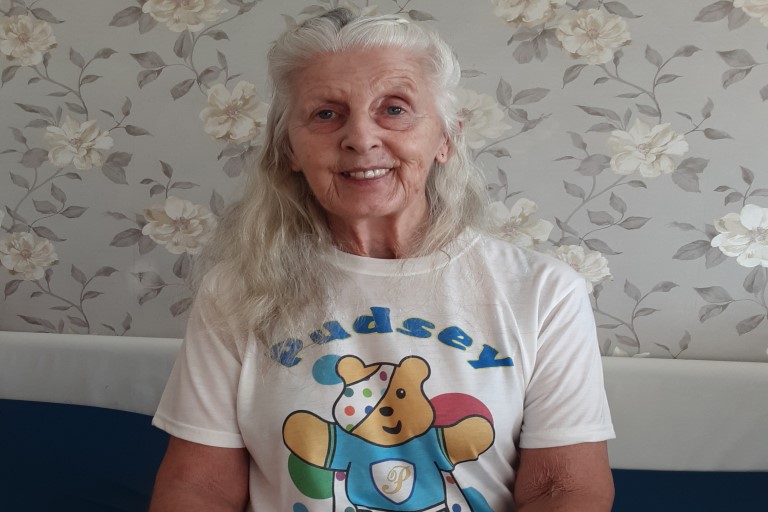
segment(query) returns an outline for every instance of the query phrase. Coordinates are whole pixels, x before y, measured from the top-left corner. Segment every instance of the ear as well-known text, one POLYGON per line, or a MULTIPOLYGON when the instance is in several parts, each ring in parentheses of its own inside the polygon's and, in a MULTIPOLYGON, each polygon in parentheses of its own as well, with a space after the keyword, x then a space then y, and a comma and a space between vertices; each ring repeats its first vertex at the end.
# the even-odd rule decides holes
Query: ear
POLYGON ((401 371, 412 379, 420 384, 429 378, 431 371, 427 362, 423 359, 417 356, 409 356, 400 361, 400 371, 401 371))
POLYGON ((447 162, 450 156, 450 152, 452 148, 449 136, 445 133, 443 141, 437 149, 435 159, 437 163, 443 164, 447 162))
POLYGON ((375 364, 367 366, 357 357, 349 355, 339 359, 336 366, 336 371, 338 375, 344 382, 347 385, 363 380, 373 374, 380 366, 375 364))
POLYGON ((292 148, 289 145, 287 152, 287 157, 290 164, 290 168, 292 172, 298 172, 298 173, 302 172, 301 166, 298 163, 292 148))
POLYGON ((294 151, 290 135, 290 132, 285 134, 284 139, 279 142, 275 149, 275 151, 282 154, 280 160, 287 160, 289 164, 289 167, 292 172, 301 172, 302 170, 294 151))

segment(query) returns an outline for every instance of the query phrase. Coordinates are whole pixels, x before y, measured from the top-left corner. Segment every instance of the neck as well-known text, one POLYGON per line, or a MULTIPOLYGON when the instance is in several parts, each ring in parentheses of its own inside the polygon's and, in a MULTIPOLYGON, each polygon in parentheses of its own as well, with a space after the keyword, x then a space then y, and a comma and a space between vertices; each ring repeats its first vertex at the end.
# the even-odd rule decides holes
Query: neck
POLYGON ((361 256, 383 259, 397 259, 409 257, 412 253, 418 240, 427 224, 428 218, 428 213, 425 207, 422 216, 402 216, 358 219, 353 221, 330 218, 329 223, 335 245, 342 251, 361 256))

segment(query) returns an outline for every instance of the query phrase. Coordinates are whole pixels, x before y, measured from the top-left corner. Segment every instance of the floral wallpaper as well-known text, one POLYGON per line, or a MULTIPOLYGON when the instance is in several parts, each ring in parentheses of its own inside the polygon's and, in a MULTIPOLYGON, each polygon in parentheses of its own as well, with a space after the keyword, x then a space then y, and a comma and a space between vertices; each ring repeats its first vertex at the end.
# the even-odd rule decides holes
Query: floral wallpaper
POLYGON ((269 98, 264 55, 269 43, 285 28, 333 7, 345 6, 367 13, 390 13, 437 29, 454 48, 464 68, 460 112, 473 158, 486 170, 493 217, 516 243, 564 260, 584 275, 592 300, 603 354, 616 356, 764 361, 768 359, 768 177, 763 126, 768 115, 768 73, 765 68, 768 33, 768 0, 623 0, 495 0, 471 2, 436 0, 0 0, 0 143, 0 330, 181 337, 190 300, 185 284, 195 257, 208 241, 224 206, 238 195, 246 159, 259 149, 269 98))

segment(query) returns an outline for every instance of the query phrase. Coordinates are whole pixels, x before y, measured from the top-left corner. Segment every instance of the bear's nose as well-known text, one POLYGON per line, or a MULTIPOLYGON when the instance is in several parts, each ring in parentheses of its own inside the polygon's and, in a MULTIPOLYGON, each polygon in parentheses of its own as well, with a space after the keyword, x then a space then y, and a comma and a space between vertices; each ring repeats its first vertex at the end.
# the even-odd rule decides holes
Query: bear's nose
POLYGON ((393 413, 393 409, 390 407, 381 407, 379 410, 380 414, 386 417, 388 417, 392 415, 393 413))

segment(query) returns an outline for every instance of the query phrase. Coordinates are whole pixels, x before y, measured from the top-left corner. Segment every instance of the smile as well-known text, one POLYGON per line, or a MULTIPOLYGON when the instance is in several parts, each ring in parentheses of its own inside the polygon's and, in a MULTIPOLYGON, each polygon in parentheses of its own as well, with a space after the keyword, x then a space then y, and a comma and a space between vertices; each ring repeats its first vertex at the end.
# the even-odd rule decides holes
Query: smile
POLYGON ((383 426, 382 428, 386 433, 395 435, 400 433, 402 426, 401 421, 398 421, 395 427, 389 427, 383 426))
POLYGON ((369 170, 350 172, 346 172, 342 173, 342 175, 358 180, 365 180, 378 178, 385 175, 389 173, 393 169, 373 169, 369 170))

